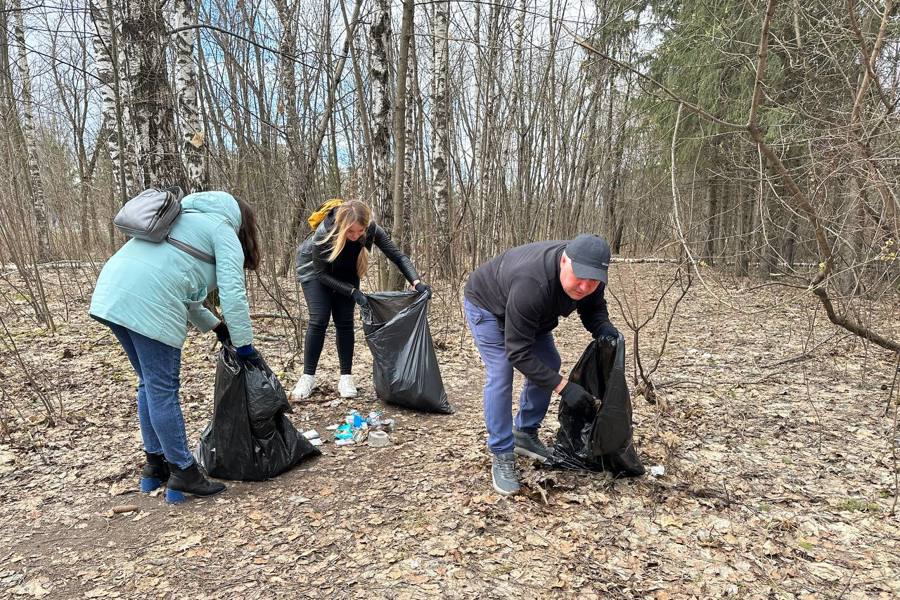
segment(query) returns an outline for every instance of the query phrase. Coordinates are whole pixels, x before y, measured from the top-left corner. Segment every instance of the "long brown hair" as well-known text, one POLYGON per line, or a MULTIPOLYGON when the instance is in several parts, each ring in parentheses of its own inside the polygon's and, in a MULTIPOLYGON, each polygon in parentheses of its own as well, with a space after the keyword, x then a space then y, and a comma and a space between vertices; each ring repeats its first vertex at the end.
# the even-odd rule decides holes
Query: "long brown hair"
MULTIPOLYGON (((372 213, 371 208, 366 204, 357 200, 350 200, 343 203, 335 209, 335 222, 330 232, 320 243, 326 244, 332 241, 333 245, 327 260, 332 263, 344 248, 347 241, 347 233, 352 225, 357 224, 367 229, 371 223, 372 213)), ((357 260, 357 272, 360 277, 364 276, 368 267, 369 253, 365 246, 365 232, 359 241, 363 246, 357 260)))
POLYGON ((256 270, 261 262, 261 254, 258 237, 259 235, 256 215, 254 209, 247 203, 241 199, 235 198, 239 206, 241 214, 241 225, 238 232, 238 236, 244 255, 244 269, 251 270, 256 270))

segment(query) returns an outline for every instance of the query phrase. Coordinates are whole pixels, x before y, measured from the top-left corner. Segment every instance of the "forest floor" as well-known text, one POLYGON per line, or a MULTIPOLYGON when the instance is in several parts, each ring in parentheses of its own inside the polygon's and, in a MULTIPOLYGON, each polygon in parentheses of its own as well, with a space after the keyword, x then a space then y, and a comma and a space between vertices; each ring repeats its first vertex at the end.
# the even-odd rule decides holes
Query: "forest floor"
MULTIPOLYGON (((322 446, 324 454, 267 483, 228 482, 227 493, 174 506, 136 490, 142 457, 133 396, 134 376, 111 333, 86 315, 93 275, 83 268, 50 275, 47 289, 58 326, 54 335, 36 324, 13 275, 0 282, 3 343, 0 350, 0 597, 46 598, 151 597, 206 598, 414 598, 437 597, 484 598, 895 598, 900 596, 900 517, 893 512, 898 474, 892 446, 895 407, 883 418, 895 365, 893 357, 832 327, 805 292, 741 282, 708 287, 695 284, 679 308, 655 382, 666 385, 656 406, 634 396, 635 443, 646 466, 663 465, 664 476, 614 480, 605 474, 550 471, 520 459, 525 493, 502 499, 491 489, 481 405, 482 368, 462 320, 458 290, 438 287, 430 317, 443 378, 455 415, 425 415, 381 405, 373 398, 370 354, 358 330, 355 372, 362 397, 335 405, 337 366, 331 332, 319 371, 322 402, 296 405, 290 418, 302 430, 315 429, 329 440, 328 425, 339 422, 348 411, 381 408, 398 422, 389 448, 322 446), (137 512, 114 513, 122 505, 137 505, 137 512), (10 347, 12 339, 26 366, 24 370, 10 347)), ((191 332, 183 353, 182 402, 192 445, 211 416, 215 365, 214 337, 191 332)), ((647 316, 666 282, 666 265, 613 265, 610 290, 647 316)), ((254 324, 259 349, 290 389, 302 370, 283 320, 259 318, 254 324)), ((572 366, 590 339, 576 317, 562 321, 556 337, 565 370, 572 366)), ((656 354, 664 324, 658 318, 641 337, 645 363, 656 354)), ((558 404, 554 398, 541 434, 552 442, 558 404)), ((255 291, 253 312, 280 312, 255 291)), ((618 303, 609 300, 614 323, 626 331, 618 303)), ((885 322, 899 324, 895 307, 885 307, 885 322)))

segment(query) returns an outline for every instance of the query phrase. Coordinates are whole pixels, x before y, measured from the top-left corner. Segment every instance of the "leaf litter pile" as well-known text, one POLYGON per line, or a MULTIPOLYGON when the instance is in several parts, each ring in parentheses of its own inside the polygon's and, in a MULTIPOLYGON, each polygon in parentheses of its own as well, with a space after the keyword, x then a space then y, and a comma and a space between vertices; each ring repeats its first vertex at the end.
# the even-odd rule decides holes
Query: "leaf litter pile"
MULTIPOLYGON (((289 417, 300 430, 316 429, 325 441, 323 455, 267 483, 227 482, 227 493, 172 507, 159 495, 142 495, 136 490, 142 457, 134 398, 134 376, 113 335, 86 315, 91 282, 87 271, 63 272, 68 290, 51 298, 57 333, 36 327, 24 298, 1 308, 6 329, 0 371, 0 596, 17 598, 186 597, 198 598, 354 597, 815 598, 895 598, 900 596, 900 517, 891 512, 895 499, 894 410, 882 417, 896 362, 888 353, 862 344, 827 323, 808 296, 784 303, 784 293, 772 288, 725 290, 740 312, 722 305, 705 287, 695 286, 679 308, 655 382, 663 385, 657 405, 633 397, 635 441, 645 466, 663 466, 663 476, 616 481, 604 474, 544 470, 519 458, 524 493, 507 500, 492 492, 481 407, 482 369, 463 322, 457 292, 439 288, 430 315, 444 382, 456 415, 425 415, 383 405, 373 398, 371 356, 357 330, 355 373, 361 397, 336 403, 337 358, 331 329, 319 369, 320 390, 289 417), (396 421, 390 447, 335 446, 331 426, 354 408, 364 415, 377 408, 396 421), (21 368, 13 343, 31 375, 21 368)), ((214 336, 192 332, 183 351, 181 399, 192 446, 211 416, 215 365, 214 336)), ((289 347, 284 320, 260 318, 254 324, 258 348, 289 390, 303 371, 297 352, 289 347)), ((647 289, 643 297, 629 297, 630 306, 653 307, 653 285, 633 284, 663 280, 658 265, 613 266, 612 289, 647 289)), ((576 317, 564 320, 555 334, 565 369, 572 366, 590 339, 576 317)), ((641 333, 643 352, 652 359, 662 337, 660 329, 641 333)), ((554 396, 541 436, 552 443, 558 399, 554 396)), ((256 289, 252 311, 278 313, 256 289)), ((624 330, 615 302, 609 301, 614 323, 624 330)), ((16 290, 2 282, 5 297, 16 298, 16 290)))

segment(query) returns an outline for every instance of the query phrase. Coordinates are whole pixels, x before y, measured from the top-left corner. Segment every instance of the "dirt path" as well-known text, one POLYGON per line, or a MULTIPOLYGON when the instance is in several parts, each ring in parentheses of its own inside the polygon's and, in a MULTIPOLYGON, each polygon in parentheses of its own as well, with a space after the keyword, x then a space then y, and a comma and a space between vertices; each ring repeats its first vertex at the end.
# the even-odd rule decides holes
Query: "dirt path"
MULTIPOLYGON (((743 598, 892 598, 900 595, 900 519, 890 514, 895 485, 891 455, 891 421, 880 417, 893 366, 887 356, 839 335, 806 357, 773 367, 836 334, 829 326, 818 326, 810 339, 808 313, 802 306, 752 313, 778 303, 778 291, 731 292, 749 314, 723 309, 703 290, 694 290, 678 316, 658 380, 683 383, 665 390, 665 409, 635 399, 635 441, 646 464, 666 467, 661 479, 613 480, 603 475, 549 471, 519 462, 528 484, 525 495, 503 500, 491 491, 480 401, 481 367, 456 314, 431 314, 444 342, 438 356, 455 415, 432 416, 385 408, 398 421, 391 448, 324 448, 326 454, 268 483, 231 483, 226 494, 176 507, 136 492, 140 444, 131 396, 131 374, 113 338, 84 316, 86 298, 68 298, 71 321, 52 339, 24 319, 5 316, 25 357, 60 394, 67 418, 52 428, 41 422, 43 412, 7 355, 3 360, 0 383, 23 413, 19 417, 4 405, 12 430, 0 448, 0 594, 11 597, 374 598, 462 597, 743 598), (135 503, 140 512, 112 514, 112 507, 135 503)), ((184 353, 183 398, 190 439, 196 441, 211 412, 214 361, 210 338, 192 335, 184 353)), ((352 407, 365 412, 377 406, 370 393, 353 403, 299 405, 292 417, 298 427, 323 433, 352 407)), ((572 365, 589 339, 575 318, 557 330, 564 367, 572 365)), ((283 366, 290 359, 275 325, 260 323, 261 349, 272 365, 283 366)), ((371 390, 371 358, 357 336, 359 389, 371 390)), ((613 281, 654 277, 654 270, 637 267, 613 273, 613 281)), ((336 361, 329 338, 320 372, 336 379, 336 361)), ((542 435, 549 441, 556 427, 554 401, 542 435)), ((292 386, 298 374, 293 366, 283 377, 292 386)), ((646 297, 634 301, 650 306, 650 285, 646 297)))

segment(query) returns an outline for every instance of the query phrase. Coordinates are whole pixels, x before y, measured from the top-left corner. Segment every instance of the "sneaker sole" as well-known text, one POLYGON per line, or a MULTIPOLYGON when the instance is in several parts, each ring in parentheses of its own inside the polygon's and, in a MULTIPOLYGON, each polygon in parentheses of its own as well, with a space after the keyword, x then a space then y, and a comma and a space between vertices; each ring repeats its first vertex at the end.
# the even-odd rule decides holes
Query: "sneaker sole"
POLYGON ((533 459, 545 464, 549 462, 549 457, 542 455, 536 453, 526 449, 518 446, 514 448, 514 453, 517 455, 533 459))
POLYGON ((512 491, 507 491, 498 486, 492 475, 492 486, 495 491, 502 496, 508 497, 514 495, 518 493, 519 489, 512 491))

